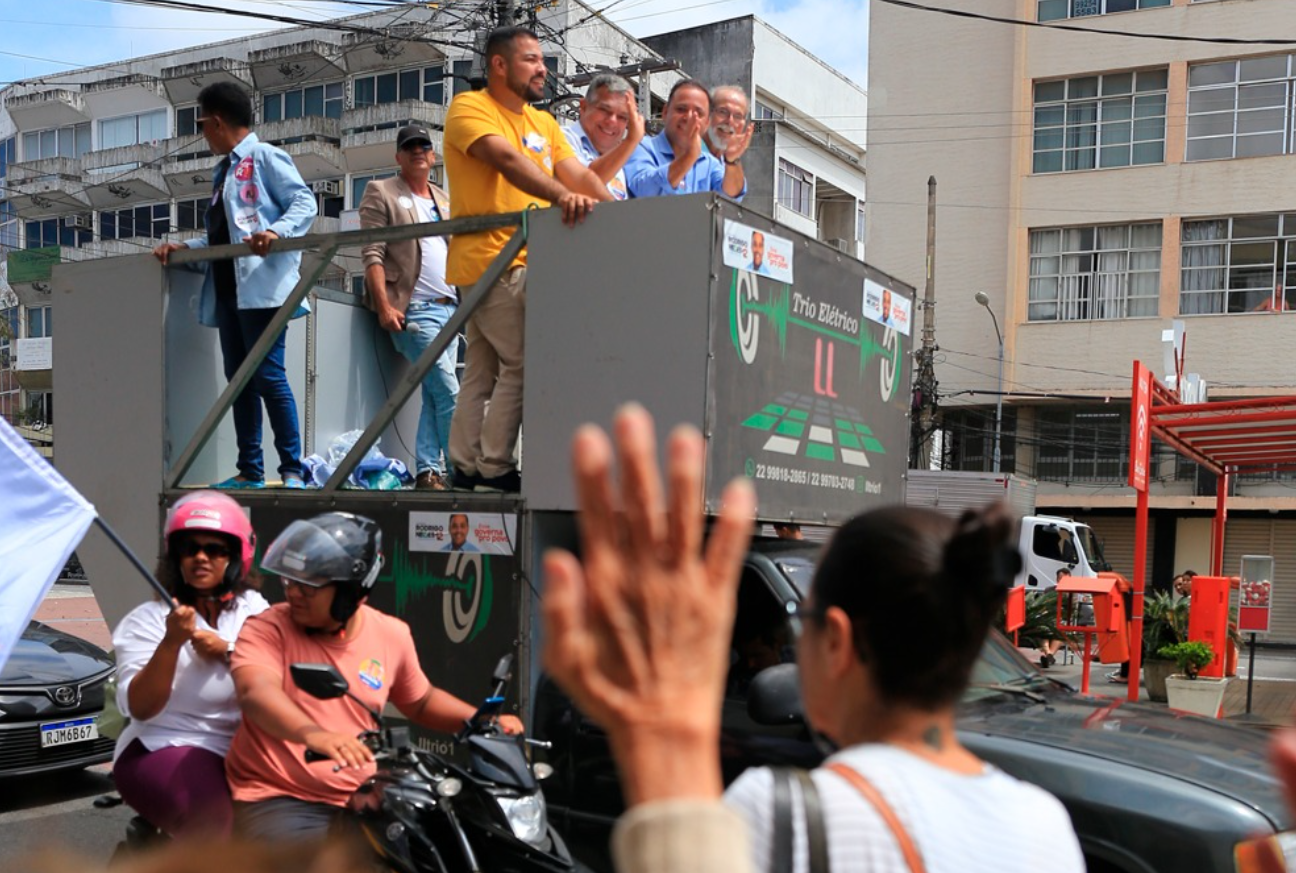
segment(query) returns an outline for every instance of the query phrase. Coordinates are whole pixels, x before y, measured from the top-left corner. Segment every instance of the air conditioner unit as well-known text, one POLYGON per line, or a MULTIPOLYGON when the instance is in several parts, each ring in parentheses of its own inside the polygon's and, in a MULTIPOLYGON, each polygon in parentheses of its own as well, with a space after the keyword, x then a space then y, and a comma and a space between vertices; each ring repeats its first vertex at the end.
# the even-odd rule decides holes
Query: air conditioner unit
POLYGON ((89 230, 92 229, 92 217, 88 214, 76 214, 63 216, 63 226, 68 228, 85 229, 89 230))
POLYGON ((310 182, 310 188, 315 194, 327 196, 340 196, 341 192, 341 185, 339 181, 335 180, 322 180, 310 182))
POLYGON ((842 252, 854 255, 855 251, 855 242, 852 240, 838 238, 834 239, 829 239, 825 240, 826 244, 833 246, 842 252))

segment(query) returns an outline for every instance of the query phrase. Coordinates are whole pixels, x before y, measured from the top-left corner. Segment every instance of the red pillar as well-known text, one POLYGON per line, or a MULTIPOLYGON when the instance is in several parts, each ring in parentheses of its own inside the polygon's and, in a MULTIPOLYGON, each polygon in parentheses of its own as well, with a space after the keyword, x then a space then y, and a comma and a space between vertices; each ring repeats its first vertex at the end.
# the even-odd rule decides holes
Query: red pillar
POLYGON ((1216 576, 1222 575, 1223 556, 1227 513, 1226 504, 1230 476, 1226 470, 1218 475, 1217 482, 1216 509, 1212 527, 1211 575, 1216 576))
POLYGON ((1146 487, 1136 490, 1136 519, 1134 552, 1135 556, 1130 639, 1130 665, 1127 689, 1127 699, 1131 702, 1138 701, 1142 657, 1143 597, 1146 583, 1145 574, 1148 524, 1149 518, 1149 496, 1146 487))

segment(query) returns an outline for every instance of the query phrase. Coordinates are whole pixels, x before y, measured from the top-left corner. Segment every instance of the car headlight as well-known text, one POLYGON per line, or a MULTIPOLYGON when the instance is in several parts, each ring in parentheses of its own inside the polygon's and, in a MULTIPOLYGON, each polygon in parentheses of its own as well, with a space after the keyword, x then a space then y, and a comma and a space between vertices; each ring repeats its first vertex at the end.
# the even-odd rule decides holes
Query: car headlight
POLYGON ((1235 870, 1239 873, 1296 873, 1296 832, 1290 831, 1256 838, 1238 843, 1234 848, 1235 870))
POLYGON ((532 845, 538 846, 544 843, 547 833, 547 817, 545 803, 541 794, 534 794, 517 797, 497 796, 496 800, 503 812, 517 838, 532 845))

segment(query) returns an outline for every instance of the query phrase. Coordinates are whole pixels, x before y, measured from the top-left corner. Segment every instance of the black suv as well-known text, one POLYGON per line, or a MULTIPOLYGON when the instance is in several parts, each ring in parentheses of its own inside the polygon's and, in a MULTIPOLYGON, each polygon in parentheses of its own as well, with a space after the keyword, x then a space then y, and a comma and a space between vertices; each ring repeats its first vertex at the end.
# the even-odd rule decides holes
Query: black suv
MULTIPOLYGON (((1084 695, 1036 670, 1001 633, 993 632, 976 666, 959 714, 960 739, 971 751, 1009 773, 1057 795, 1069 811, 1091 873, 1181 873, 1242 873, 1233 857, 1237 844, 1284 834, 1288 865, 1296 865, 1296 830, 1267 757, 1268 735, 1258 730, 1184 714, 1158 706, 1084 695)), ((789 637, 779 624, 808 591, 817 549, 813 544, 762 540, 754 543, 741 578, 734 642, 734 664, 724 702, 720 755, 726 784, 749 766, 790 764, 812 767, 821 759, 798 716, 792 668, 774 665, 753 680, 749 673, 763 662, 790 660, 789 637)), ((624 805, 604 733, 544 679, 536 697, 535 736, 554 742, 550 759, 556 774, 544 784, 551 820, 583 861, 601 870, 611 870, 606 848, 611 827, 624 805)))

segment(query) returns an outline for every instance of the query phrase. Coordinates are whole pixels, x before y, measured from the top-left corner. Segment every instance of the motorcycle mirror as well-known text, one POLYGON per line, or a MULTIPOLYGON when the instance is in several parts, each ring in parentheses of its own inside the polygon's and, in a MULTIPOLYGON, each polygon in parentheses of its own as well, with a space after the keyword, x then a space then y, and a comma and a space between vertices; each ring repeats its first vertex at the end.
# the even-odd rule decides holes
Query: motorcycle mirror
POLYGON ((290 665, 290 672, 295 685, 313 697, 323 700, 339 698, 348 692, 348 682, 333 665, 321 664, 297 663, 290 665))
POLYGON ((493 675, 495 682, 507 682, 511 677, 511 670, 514 656, 510 653, 503 656, 498 663, 493 675))
POLYGON ((752 680, 749 692, 747 709, 749 717, 759 725, 788 725, 804 721, 797 668, 795 664, 781 664, 764 669, 752 680))

